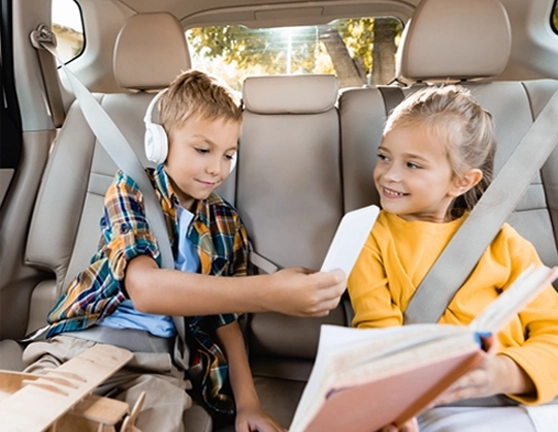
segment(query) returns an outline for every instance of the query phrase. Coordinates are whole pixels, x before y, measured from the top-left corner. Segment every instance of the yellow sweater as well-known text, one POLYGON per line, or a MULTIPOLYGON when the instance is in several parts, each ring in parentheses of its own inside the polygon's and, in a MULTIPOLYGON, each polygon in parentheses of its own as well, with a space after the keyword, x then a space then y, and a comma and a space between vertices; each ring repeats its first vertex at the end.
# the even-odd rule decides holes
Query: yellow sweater
MULTIPOLYGON (((465 217, 443 224, 419 221, 407 221, 395 215, 382 211, 379 216, 356 264, 348 280, 348 288, 355 314, 353 325, 360 328, 383 327, 402 325, 402 316, 415 290, 456 231, 464 221, 465 217)), ((501 331, 498 337, 500 343, 499 352, 512 358, 532 379, 537 392, 535 397, 513 397, 518 401, 529 404, 546 402, 558 395, 558 294, 550 285, 501 331)), ((438 323, 466 325, 515 280, 518 275, 531 264, 541 262, 532 244, 523 238, 506 223, 484 254, 467 281, 457 293, 438 323)))

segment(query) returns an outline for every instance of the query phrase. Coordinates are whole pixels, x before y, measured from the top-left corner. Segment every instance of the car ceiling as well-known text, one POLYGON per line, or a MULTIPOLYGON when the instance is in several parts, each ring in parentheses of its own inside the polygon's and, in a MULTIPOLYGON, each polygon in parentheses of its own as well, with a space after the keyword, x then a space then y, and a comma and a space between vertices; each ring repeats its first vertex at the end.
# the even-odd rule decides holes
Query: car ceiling
POLYGON ((135 12, 142 13, 161 11, 168 11, 177 17, 187 29, 189 23, 202 24, 239 23, 261 27, 268 26, 293 25, 324 23, 340 17, 355 17, 372 15, 376 11, 390 12, 394 15, 406 21, 420 0, 382 0, 378 1, 362 0, 332 0, 310 1, 275 0, 271 1, 249 0, 161 0, 155 2, 149 0, 118 0, 124 5, 135 12))

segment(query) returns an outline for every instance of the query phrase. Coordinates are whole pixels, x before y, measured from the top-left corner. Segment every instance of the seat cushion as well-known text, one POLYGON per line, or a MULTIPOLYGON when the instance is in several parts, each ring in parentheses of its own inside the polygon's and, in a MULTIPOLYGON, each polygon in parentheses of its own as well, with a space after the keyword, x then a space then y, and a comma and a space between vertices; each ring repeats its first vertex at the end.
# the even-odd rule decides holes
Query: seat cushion
POLYGON ((189 409, 185 411, 183 419, 184 421, 185 431, 200 432, 212 432, 213 428, 213 423, 210 415, 205 411, 206 410, 194 401, 192 405, 189 409))
POLYGON ((18 371, 22 371, 24 367, 22 359, 22 354, 23 348, 16 341, 7 339, 0 341, 0 369, 5 370, 18 371))

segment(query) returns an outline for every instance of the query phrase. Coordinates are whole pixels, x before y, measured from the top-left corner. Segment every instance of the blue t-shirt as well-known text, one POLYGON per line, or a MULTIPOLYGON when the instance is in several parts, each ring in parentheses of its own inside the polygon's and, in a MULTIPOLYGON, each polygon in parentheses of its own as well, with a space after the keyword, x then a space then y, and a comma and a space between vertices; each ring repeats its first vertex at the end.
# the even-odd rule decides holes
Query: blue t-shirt
MULTIPOLYGON (((118 329, 130 329, 145 330, 156 336, 167 338, 173 336, 176 331, 172 317, 161 315, 147 314, 139 312, 135 309, 131 300, 127 299, 118 306, 114 313, 98 322, 97 325, 118 329)), ((178 228, 179 232, 178 254, 175 260, 175 269, 182 271, 195 273, 199 271, 200 264, 200 260, 195 247, 192 242, 188 240, 187 233, 194 216, 194 214, 180 206, 177 208, 178 228)))

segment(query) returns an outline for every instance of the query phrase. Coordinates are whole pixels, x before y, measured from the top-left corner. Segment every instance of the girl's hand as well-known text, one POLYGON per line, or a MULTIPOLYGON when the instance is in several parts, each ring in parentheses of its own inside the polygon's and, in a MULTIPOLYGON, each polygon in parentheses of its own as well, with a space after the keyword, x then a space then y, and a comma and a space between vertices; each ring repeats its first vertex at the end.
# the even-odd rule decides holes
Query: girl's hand
POLYGON ((287 430, 281 426, 259 408, 242 408, 237 410, 237 413, 235 423, 235 432, 287 432, 287 430))
POLYGON ((416 418, 414 418, 401 425, 398 429, 396 426, 392 425, 385 426, 380 432, 419 432, 419 427, 416 418))
POLYGON ((504 355, 497 355, 487 354, 480 366, 470 371, 453 384, 433 402, 432 406, 447 404, 458 400, 491 396, 497 394, 528 394, 534 392, 533 383, 523 370, 510 358, 504 355))

